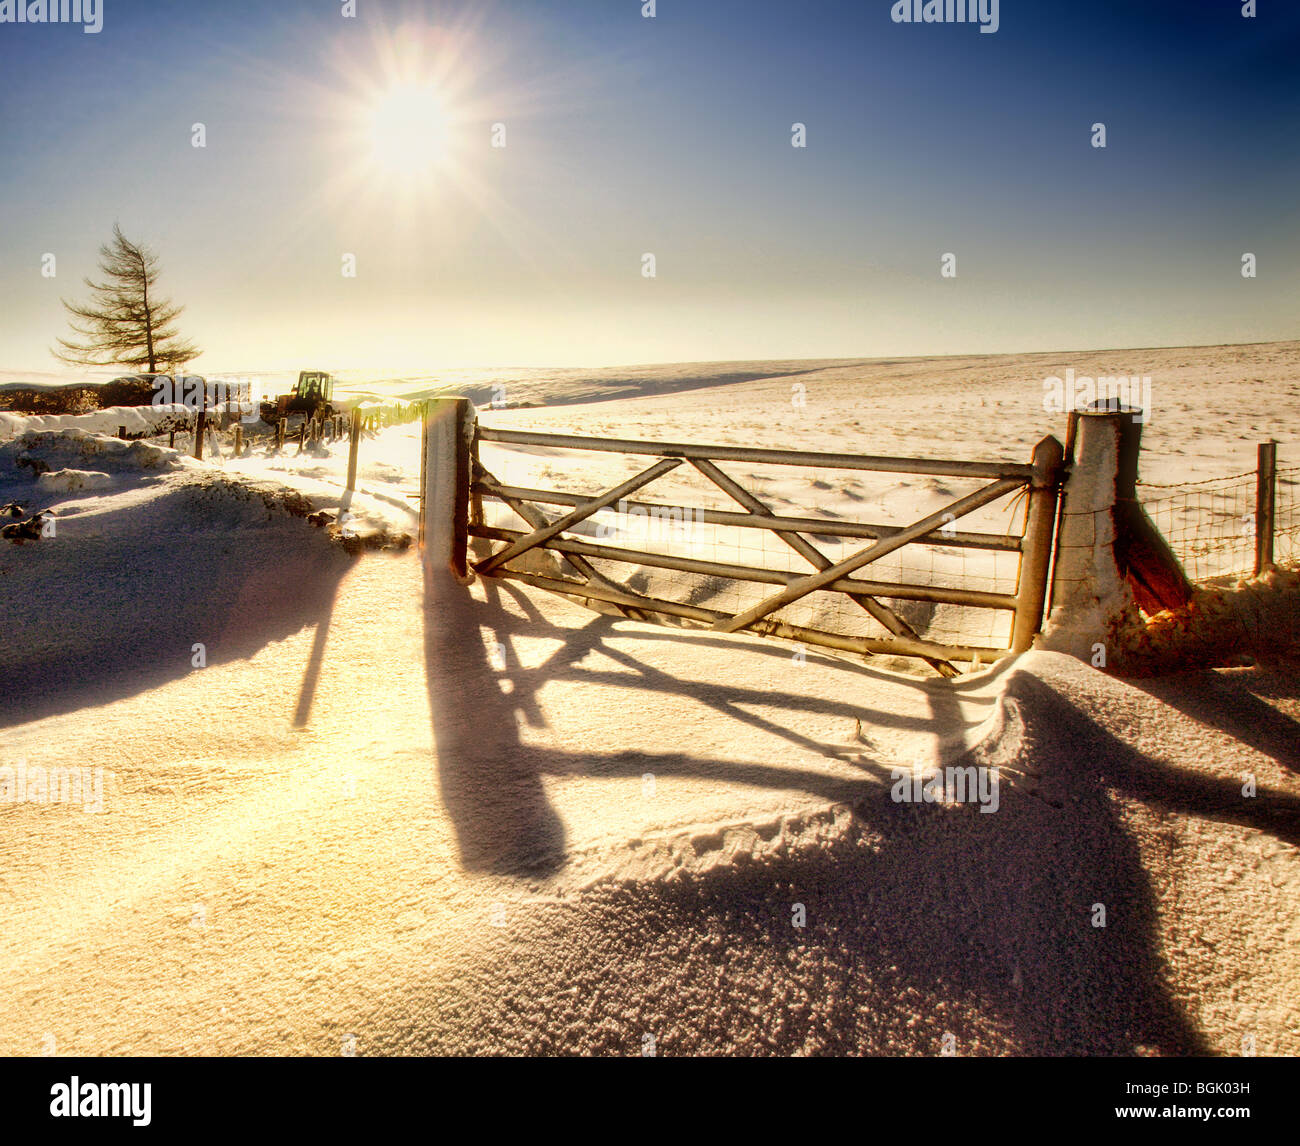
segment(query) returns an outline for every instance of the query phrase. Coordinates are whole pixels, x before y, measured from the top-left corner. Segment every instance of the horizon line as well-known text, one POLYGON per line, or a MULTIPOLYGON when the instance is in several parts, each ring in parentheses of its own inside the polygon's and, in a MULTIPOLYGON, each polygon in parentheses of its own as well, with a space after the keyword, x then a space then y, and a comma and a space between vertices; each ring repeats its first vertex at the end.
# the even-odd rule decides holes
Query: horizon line
MULTIPOLYGON (((834 356, 775 356, 771 357, 625 361, 598 365, 578 365, 553 362, 533 365, 514 363, 444 364, 429 368, 410 366, 385 368, 395 374, 430 373, 439 371, 578 370, 613 370, 630 368, 797 362, 857 364, 974 358, 979 359, 1095 354, 1164 350, 1203 350, 1236 347, 1274 346, 1300 343, 1299 335, 1294 338, 1255 340, 1240 342, 1177 343, 1099 347, 1077 347, 1048 350, 1019 350, 955 352, 928 354, 893 354, 834 356)), ((0 367, 0 374, 31 374, 68 375, 112 373, 123 376, 149 373, 108 366, 87 367, 79 369, 45 370, 0 367)), ((206 372, 214 376, 287 373, 320 368, 320 366, 298 366, 249 370, 226 369, 206 372)), ((369 368, 341 367, 327 371, 332 374, 353 374, 369 368)), ((160 375, 177 373, 196 374, 195 368, 187 366, 178 371, 159 370, 153 373, 160 375)))

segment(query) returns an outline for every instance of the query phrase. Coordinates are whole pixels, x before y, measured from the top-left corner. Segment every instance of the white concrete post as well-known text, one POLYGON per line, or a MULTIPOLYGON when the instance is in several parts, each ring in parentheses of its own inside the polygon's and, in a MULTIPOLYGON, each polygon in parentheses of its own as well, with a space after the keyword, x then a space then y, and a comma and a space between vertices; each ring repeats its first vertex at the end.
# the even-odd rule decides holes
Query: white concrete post
POLYGON ((424 419, 421 494, 420 544, 426 568, 431 574, 449 571, 460 581, 470 580, 467 557, 471 445, 473 440, 476 419, 473 405, 466 397, 437 398, 428 402, 424 419))
POLYGON ((1065 483, 1052 588, 1052 608, 1039 647, 1097 661, 1097 646, 1117 652, 1123 641, 1122 630, 1140 621, 1131 590, 1118 565, 1115 551, 1117 488, 1121 465, 1121 433, 1127 413, 1114 410, 1079 413, 1074 458, 1065 483))

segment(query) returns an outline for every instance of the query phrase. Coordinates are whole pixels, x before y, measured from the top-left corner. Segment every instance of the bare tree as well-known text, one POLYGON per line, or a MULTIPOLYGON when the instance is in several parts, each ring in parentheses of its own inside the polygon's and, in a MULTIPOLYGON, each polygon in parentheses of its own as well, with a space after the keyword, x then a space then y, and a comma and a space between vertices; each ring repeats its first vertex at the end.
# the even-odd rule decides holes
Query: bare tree
POLYGON ((181 339, 174 324, 184 308, 156 295, 154 290, 159 274, 158 258, 152 250, 128 241, 116 223, 112 242, 100 247, 100 269, 106 281, 84 280, 92 293, 90 301, 81 306, 62 300, 70 315, 69 324, 79 340, 58 339, 59 349, 51 349, 55 357, 74 365, 122 365, 157 373, 159 367, 180 367, 201 353, 193 344, 181 339))

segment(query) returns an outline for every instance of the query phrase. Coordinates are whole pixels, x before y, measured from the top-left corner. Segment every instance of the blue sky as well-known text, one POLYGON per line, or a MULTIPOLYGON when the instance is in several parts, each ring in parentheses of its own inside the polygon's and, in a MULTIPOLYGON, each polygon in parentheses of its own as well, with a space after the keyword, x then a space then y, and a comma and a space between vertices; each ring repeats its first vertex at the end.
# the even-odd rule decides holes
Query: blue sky
POLYGON ((208 351, 195 365, 210 372, 314 366, 382 371, 466 365, 592 365, 675 360, 956 353, 1247 341, 1300 337, 1300 79, 1300 8, 1266 0, 1249 20, 1236 2, 1001 2, 996 35, 969 25, 893 24, 886 0, 794 3, 660 0, 654 20, 641 17, 641 0, 568 0, 459 4, 358 0, 354 19, 334 0, 195 4, 105 0, 101 33, 60 25, 0 24, 0 369, 56 369, 47 349, 65 329, 59 297, 77 297, 114 222, 161 253, 166 291, 187 305, 186 331, 208 351), (445 143, 430 170, 396 171, 375 160, 371 109, 396 84, 430 85, 439 95, 445 143), (1258 279, 1241 278, 1241 254, 1258 255, 1258 279), (1107 148, 1091 147, 1092 123, 1107 124, 1107 148), (957 255, 957 278, 941 278, 940 257, 957 255), (808 147, 791 147, 793 123, 806 124, 808 147), (44 254, 56 254, 57 278, 41 277, 44 254), (493 124, 506 125, 506 147, 491 147, 493 124), (356 278, 342 277, 342 255, 356 255, 356 278), (644 253, 656 255, 656 278, 642 276, 644 253), (192 147, 193 124, 204 124, 207 147, 192 147))

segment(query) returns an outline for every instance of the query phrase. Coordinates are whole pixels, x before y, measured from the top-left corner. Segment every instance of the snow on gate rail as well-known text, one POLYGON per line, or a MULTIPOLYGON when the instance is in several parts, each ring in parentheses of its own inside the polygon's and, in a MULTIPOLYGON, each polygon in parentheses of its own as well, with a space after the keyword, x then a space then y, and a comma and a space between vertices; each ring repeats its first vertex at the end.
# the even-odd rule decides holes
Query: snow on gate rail
POLYGON ((1041 625, 1063 462, 1061 444, 1053 437, 1042 439, 1028 463, 906 458, 601 438, 489 427, 479 424, 467 400, 436 401, 426 431, 424 486, 441 488, 429 520, 451 522, 441 541, 458 573, 520 581, 643 620, 705 626, 720 632, 747 631, 848 652, 921 658, 944 677, 956 675, 953 661, 984 663, 1028 648, 1041 625), (778 510, 750 472, 746 483, 721 468, 719 462, 788 473, 792 468, 917 475, 978 481, 978 488, 904 524, 867 523, 813 512, 795 515, 778 510), (867 580, 851 575, 910 545, 966 554, 1014 555, 1015 591, 1002 592, 890 579, 867 580), (909 603, 998 611, 1012 617, 1002 643, 985 645, 928 640, 903 612, 909 603), (483 457, 488 450, 502 459, 575 452, 598 494, 501 480, 483 457), (957 530, 956 521, 1010 497, 1025 494, 1022 528, 1018 533, 957 530), (777 540, 787 568, 743 561, 744 534, 777 540), (822 607, 816 624, 795 624, 790 607, 806 604, 817 593, 848 605, 847 612, 822 607), (744 587, 731 608, 718 608, 721 586, 744 587), (672 487, 667 500, 639 500, 651 484, 672 487), (607 459, 620 457, 637 472, 620 480, 607 459), (830 625, 838 617, 863 617, 871 631, 852 624, 830 625), (645 534, 656 534, 657 548, 646 547, 645 534), (716 504, 700 504, 700 486, 716 504), (565 511, 555 517, 541 506, 559 506, 565 511), (636 458, 655 459, 643 469, 636 458))

